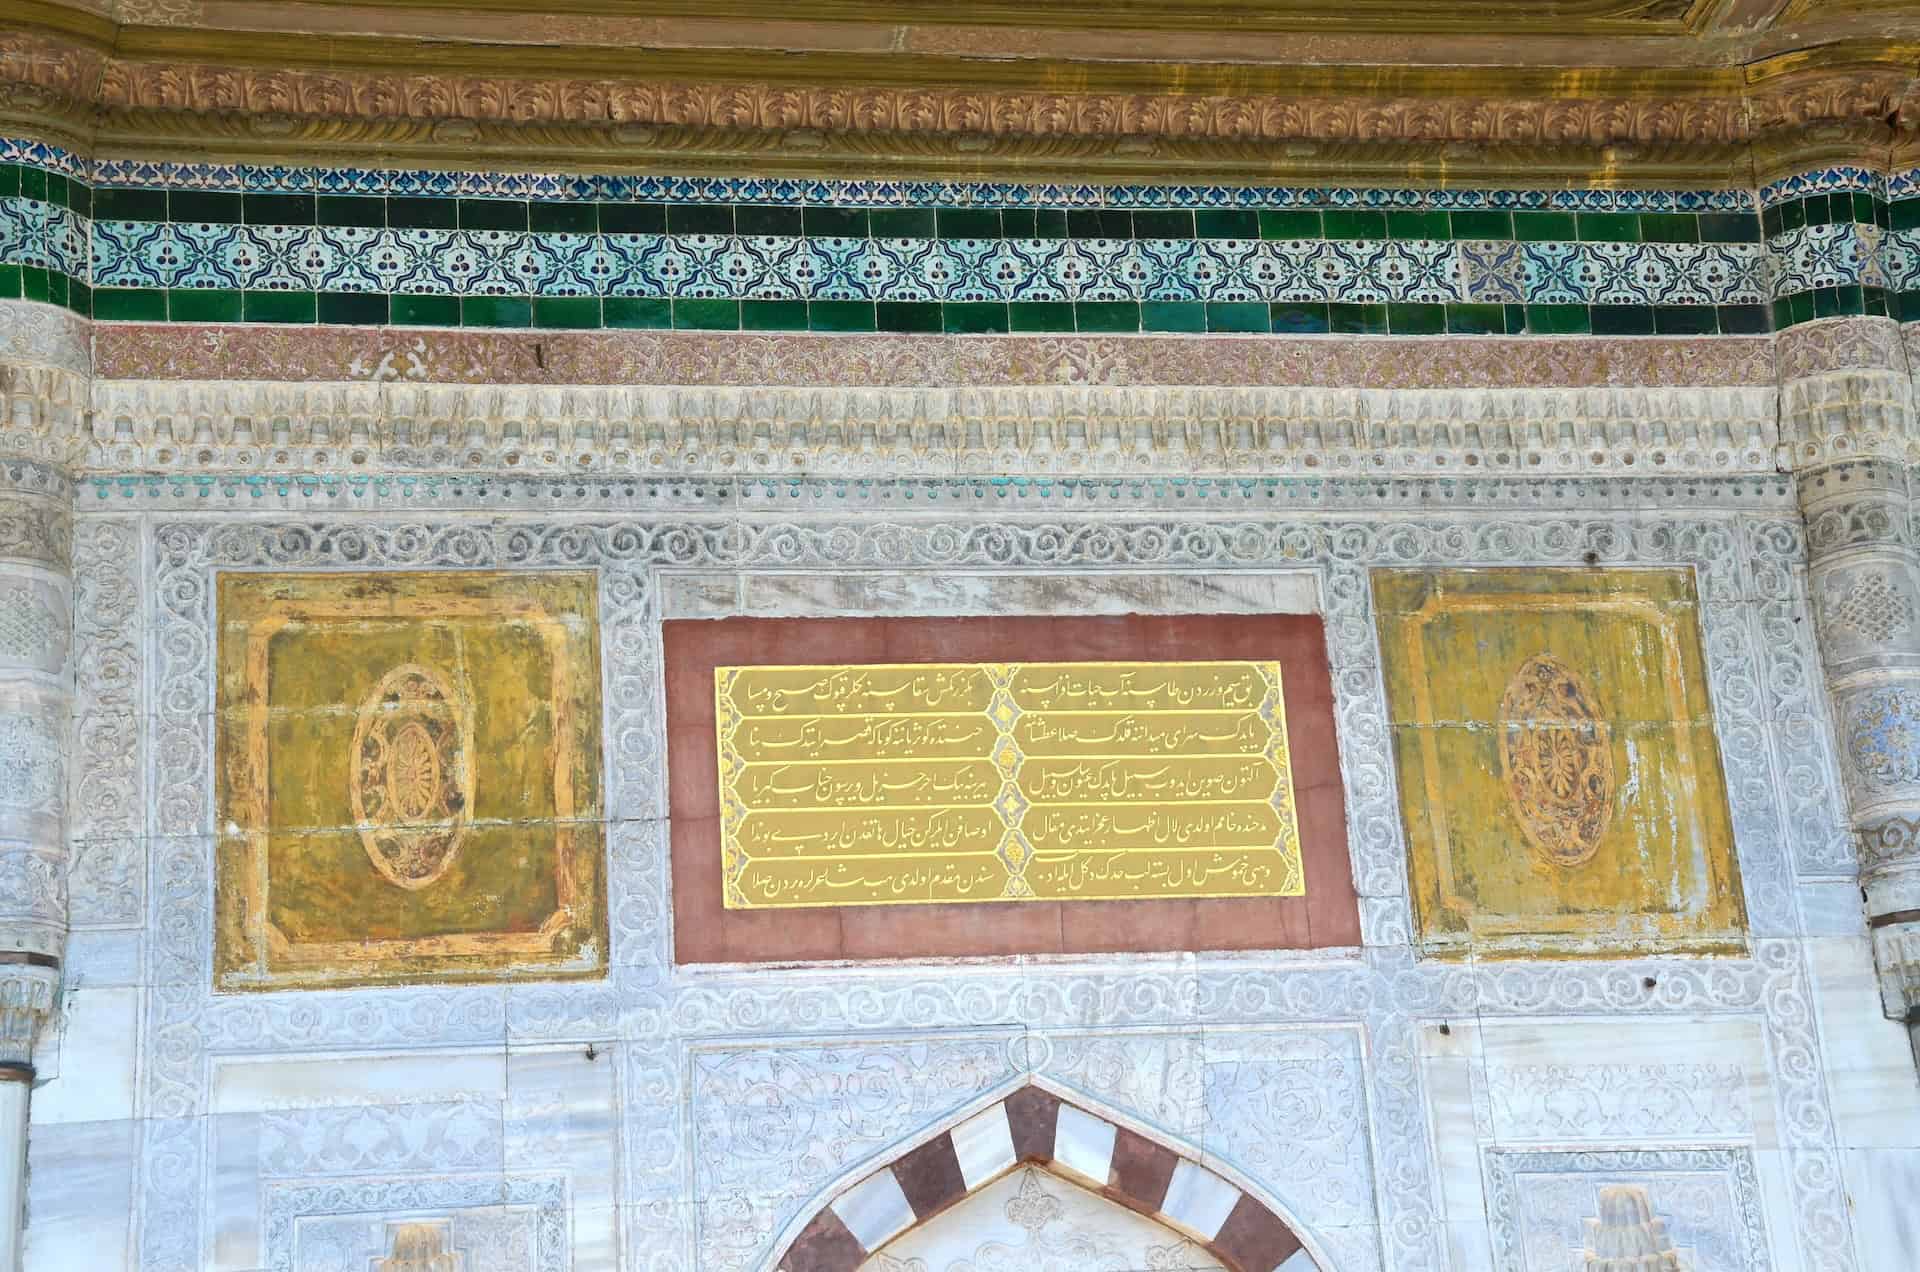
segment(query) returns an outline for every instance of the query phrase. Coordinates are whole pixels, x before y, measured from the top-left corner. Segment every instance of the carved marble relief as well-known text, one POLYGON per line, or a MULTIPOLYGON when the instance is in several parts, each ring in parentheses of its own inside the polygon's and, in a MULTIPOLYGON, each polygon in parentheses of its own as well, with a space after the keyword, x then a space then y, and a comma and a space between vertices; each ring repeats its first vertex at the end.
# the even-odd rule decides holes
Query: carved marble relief
POLYGON ((463 977, 588 975, 605 967, 599 778, 599 676, 592 576, 452 573, 436 575, 228 575, 219 581, 218 780, 221 803, 216 976, 221 988, 242 989, 463 977))
POLYGON ((1431 954, 1533 954, 1655 950, 1724 953, 1741 950, 1746 925, 1726 792, 1708 695, 1692 578, 1678 571, 1487 571, 1377 573, 1374 582, 1420 943, 1431 954))

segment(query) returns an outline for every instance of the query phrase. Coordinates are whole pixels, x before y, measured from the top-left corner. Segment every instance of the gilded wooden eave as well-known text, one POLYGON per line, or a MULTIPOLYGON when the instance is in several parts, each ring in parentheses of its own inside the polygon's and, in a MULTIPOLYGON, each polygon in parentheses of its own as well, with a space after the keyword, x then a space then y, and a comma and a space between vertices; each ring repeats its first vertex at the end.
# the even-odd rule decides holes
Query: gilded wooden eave
MULTIPOLYGON (((1485 33, 1454 30, 1430 42, 1479 41, 1473 63, 977 55, 860 48, 514 42, 214 28, 215 17, 247 18, 250 0, 203 5, 208 25, 128 25, 51 0, 15 0, 0 31, 0 124, 102 155, 551 167, 557 154, 582 170, 1049 177, 1120 181, 1312 181, 1610 185, 1743 184, 1797 155, 1849 150, 1848 163, 1889 156, 1920 110, 1920 3, 1843 2, 1773 53, 1742 59, 1752 40, 1784 41, 1768 0, 1705 0, 1686 6, 1591 0, 1549 6, 1591 59, 1626 49, 1637 61, 1550 64, 1525 58, 1535 41, 1516 25, 1504 65, 1487 59, 1485 33), (1590 31, 1590 23, 1633 21, 1640 32, 1615 40, 1590 31), (1864 14, 1884 29, 1874 36, 1851 33, 1864 14), (1727 60, 1696 65, 1704 49, 1727 60)), ((1117 6, 1116 22, 1169 23, 1198 11, 1257 30, 1333 19, 1331 6, 1216 0, 1190 7, 1140 0, 1117 6)), ((832 30, 873 27, 873 4, 724 0, 702 17, 739 13, 742 30, 784 8, 832 30)), ((564 0, 552 20, 634 20, 670 14, 665 0, 564 0)), ((522 13, 509 0, 407 0, 378 9, 444 19, 522 13)), ((952 21, 977 25, 1015 18, 1012 4, 960 3, 952 21)), ((1089 19, 1087 6, 1047 6, 1044 21, 1066 31, 1089 19)), ((892 6, 896 19, 931 21, 929 4, 892 6)), ((1370 7, 1362 0, 1337 39, 1353 40, 1370 7)), ((299 10, 361 12, 350 0, 321 0, 299 10)), ((1408 39, 1426 17, 1394 29, 1408 39)))

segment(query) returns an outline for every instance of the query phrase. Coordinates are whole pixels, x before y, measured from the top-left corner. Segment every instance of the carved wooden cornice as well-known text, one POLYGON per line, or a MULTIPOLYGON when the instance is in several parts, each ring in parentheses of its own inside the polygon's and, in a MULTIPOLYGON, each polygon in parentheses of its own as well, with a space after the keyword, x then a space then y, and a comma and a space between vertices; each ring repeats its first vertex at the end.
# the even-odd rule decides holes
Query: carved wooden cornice
POLYGON ((1739 151, 1753 143, 1830 127, 1858 130, 1914 122, 1920 40, 1850 38, 1741 65, 1620 67, 1201 64, 816 52, 779 59, 779 83, 766 76, 770 60, 707 48, 602 49, 476 43, 447 47, 366 36, 330 38, 151 27, 121 28, 36 0, 20 0, 20 11, 38 22, 0 28, 0 120, 97 153, 291 158, 377 154, 430 165, 499 164, 564 150, 571 166, 713 170, 991 174, 1048 171, 1123 180, 1301 176, 1335 170, 1361 179, 1395 172, 1415 180, 1640 183, 1736 183, 1739 151))

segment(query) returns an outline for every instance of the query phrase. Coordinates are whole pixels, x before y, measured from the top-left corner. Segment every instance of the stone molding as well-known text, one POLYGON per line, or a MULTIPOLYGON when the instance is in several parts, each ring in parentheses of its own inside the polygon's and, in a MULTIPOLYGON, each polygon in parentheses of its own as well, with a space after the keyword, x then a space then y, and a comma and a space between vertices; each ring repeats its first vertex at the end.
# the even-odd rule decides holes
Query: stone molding
POLYGON ((1775 393, 1765 387, 1373 390, 1350 388, 1123 388, 1035 386, 1003 389, 742 388, 103 381, 92 385, 92 427, 80 463, 92 471, 255 472, 503 472, 654 475, 827 473, 862 476, 948 474, 1529 474, 1772 472, 1776 461, 1775 393))

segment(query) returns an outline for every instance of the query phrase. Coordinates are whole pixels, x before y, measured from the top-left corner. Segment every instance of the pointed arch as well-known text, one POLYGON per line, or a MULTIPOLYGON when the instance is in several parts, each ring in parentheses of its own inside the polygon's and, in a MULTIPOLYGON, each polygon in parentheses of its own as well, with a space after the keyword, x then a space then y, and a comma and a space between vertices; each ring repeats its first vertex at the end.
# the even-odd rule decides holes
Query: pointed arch
POLYGON ((1232 1272, 1322 1272, 1293 1227, 1264 1202, 1187 1153, 1132 1130, 1044 1087, 1026 1084, 838 1191, 803 1225, 775 1262, 778 1272, 856 1272, 869 1256, 903 1233, 944 1212, 1023 1163, 1038 1164, 1195 1240, 1232 1272))

